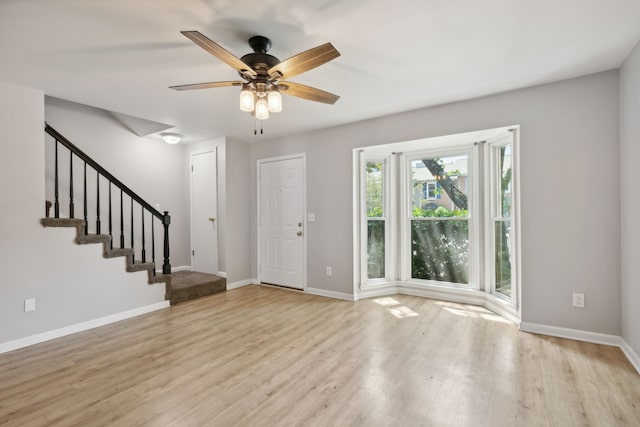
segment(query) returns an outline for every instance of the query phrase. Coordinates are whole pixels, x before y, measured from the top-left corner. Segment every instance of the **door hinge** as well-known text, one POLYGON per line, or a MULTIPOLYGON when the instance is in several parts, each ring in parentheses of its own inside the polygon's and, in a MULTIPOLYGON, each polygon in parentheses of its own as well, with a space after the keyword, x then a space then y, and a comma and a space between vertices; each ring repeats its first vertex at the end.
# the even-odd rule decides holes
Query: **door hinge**
POLYGON ((192 250, 192 256, 195 256, 195 250, 192 250))
POLYGON ((191 170, 193 173, 194 169, 194 167, 192 164, 191 166, 191 170))

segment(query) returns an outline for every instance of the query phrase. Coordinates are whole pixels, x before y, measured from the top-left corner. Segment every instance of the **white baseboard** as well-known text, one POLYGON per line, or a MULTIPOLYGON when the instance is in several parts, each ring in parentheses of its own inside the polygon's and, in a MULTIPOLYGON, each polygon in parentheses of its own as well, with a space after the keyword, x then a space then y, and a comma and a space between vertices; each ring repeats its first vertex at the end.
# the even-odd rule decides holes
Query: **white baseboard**
POLYGON ((227 273, 222 271, 218 271, 216 275, 220 277, 228 278, 227 277, 227 273))
POLYGON ((315 288, 307 287, 305 292, 309 294, 326 297, 350 301, 356 301, 353 295, 345 293, 327 290, 315 288))
POLYGON ((258 284, 256 283, 256 279, 247 279, 239 281, 238 281, 231 283, 227 283, 226 288, 228 290, 236 289, 242 287, 254 284, 258 284))
POLYGON ((621 346, 621 339, 619 336, 581 330, 545 325, 526 322, 520 322, 520 331, 535 333, 557 337, 570 339, 613 346, 621 346))
MULTIPOLYGON (((190 266, 179 266, 177 267, 173 267, 171 268, 171 272, 173 273, 181 271, 192 271, 192 267, 190 266)), ((162 269, 156 269, 156 273, 158 274, 162 274, 162 269)))
POLYGON ((631 347, 625 340, 621 338, 620 348, 633 366, 640 375, 640 357, 631 347))
POLYGON ((163 301, 161 302, 137 308, 91 320, 71 325, 61 328, 3 343, 0 343, 0 354, 54 339, 95 328, 158 310, 169 307, 169 301, 163 301))

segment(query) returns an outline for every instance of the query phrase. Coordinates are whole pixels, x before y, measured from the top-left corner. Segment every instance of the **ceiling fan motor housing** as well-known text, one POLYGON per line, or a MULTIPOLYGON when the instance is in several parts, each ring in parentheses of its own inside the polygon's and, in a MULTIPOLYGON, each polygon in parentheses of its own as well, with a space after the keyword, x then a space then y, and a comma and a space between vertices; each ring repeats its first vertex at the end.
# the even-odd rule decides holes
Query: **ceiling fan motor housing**
MULTIPOLYGON (((261 36, 253 36, 248 40, 250 47, 255 51, 241 57, 242 62, 250 66, 258 74, 258 78, 254 78, 249 80, 259 80, 269 79, 267 71, 274 66, 280 63, 280 60, 274 56, 266 53, 271 47, 271 41, 267 37, 261 36)), ((240 70, 239 75, 246 79, 246 77, 240 70)))

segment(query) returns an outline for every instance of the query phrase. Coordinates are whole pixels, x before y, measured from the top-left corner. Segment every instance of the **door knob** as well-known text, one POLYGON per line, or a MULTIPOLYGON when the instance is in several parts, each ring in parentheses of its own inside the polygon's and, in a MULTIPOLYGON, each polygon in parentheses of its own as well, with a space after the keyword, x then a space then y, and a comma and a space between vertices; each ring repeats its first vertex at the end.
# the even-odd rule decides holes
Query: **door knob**
POLYGON ((297 231, 297 236, 302 236, 302 232, 300 230, 298 233, 297 231))
POLYGON ((215 218, 211 217, 207 219, 210 221, 213 222, 215 221, 215 218))

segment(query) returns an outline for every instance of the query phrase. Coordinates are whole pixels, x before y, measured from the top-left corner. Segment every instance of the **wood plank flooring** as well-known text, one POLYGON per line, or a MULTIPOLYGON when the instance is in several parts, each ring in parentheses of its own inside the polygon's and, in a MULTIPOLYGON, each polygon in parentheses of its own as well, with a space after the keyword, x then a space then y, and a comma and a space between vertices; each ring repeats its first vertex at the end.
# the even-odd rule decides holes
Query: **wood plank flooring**
POLYGON ((640 378, 618 348, 528 334, 482 308, 401 295, 352 302, 340 301, 267 287, 249 286, 196 300, 125 321, 0 355, 0 425, 7 426, 406 426, 640 426, 640 378))

